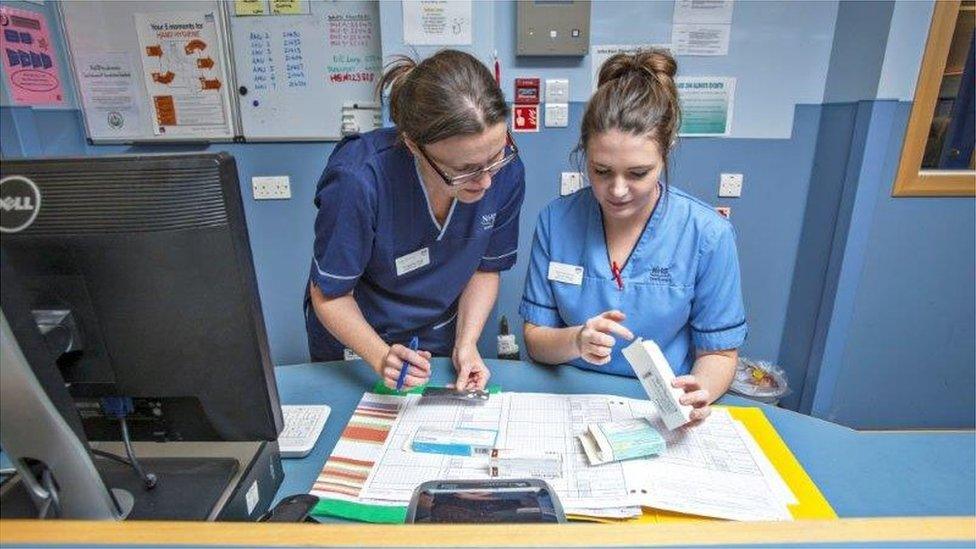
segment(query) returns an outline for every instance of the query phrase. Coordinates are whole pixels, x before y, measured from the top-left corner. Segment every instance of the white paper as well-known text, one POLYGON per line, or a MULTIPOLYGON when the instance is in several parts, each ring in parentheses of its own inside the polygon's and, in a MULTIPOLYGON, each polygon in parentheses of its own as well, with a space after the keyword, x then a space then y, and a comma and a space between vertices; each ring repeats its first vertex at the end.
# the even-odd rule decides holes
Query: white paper
POLYGON ((759 464, 755 451, 759 448, 748 445, 727 410, 715 408, 709 418, 698 426, 670 432, 660 430, 668 441, 667 451, 656 459, 624 461, 628 487, 634 489, 639 486, 641 504, 649 507, 690 514, 737 520, 760 520, 783 521, 793 519, 780 494, 770 485, 759 464))
POLYGON ((112 137, 124 138, 138 136, 143 122, 138 104, 135 100, 136 94, 134 84, 136 76, 130 53, 104 53, 80 54, 77 57, 77 75, 86 119, 90 135, 97 138, 112 137))
POLYGON ((676 23, 672 29, 672 43, 675 55, 708 56, 723 56, 728 54, 731 25, 716 24, 676 23))
POLYGON ((462 403, 423 403, 416 394, 405 397, 404 406, 360 495, 365 499, 406 503, 417 486, 424 481, 439 479, 470 479, 489 478, 488 456, 463 457, 403 452, 403 445, 421 425, 449 429, 466 428, 499 429, 496 447, 537 452, 557 452, 563 456, 561 478, 548 480, 566 508, 609 508, 634 507, 621 464, 615 463, 590 468, 577 438, 589 423, 629 419, 653 414, 652 406, 643 401, 598 395, 560 395, 513 393, 494 394, 485 405, 469 406, 462 403))
POLYGON ((144 80, 148 93, 154 131, 155 135, 178 136, 203 136, 230 134, 229 106, 226 94, 226 74, 221 54, 214 12, 160 12, 135 14, 134 19, 139 40, 144 80))
POLYGON ((330 468, 348 468, 351 477, 366 473, 360 462, 371 467, 364 483, 325 472, 318 479, 333 484, 347 482, 359 495, 351 497, 323 487, 312 494, 371 505, 404 506, 420 483, 438 479, 489 479, 489 456, 462 457, 408 452, 402 449, 420 426, 449 429, 470 428, 499 430, 497 447, 529 452, 555 452, 562 455, 562 477, 548 480, 568 513, 616 519, 640 515, 640 506, 739 520, 792 520, 786 507, 787 495, 762 463, 765 458, 752 439, 723 408, 715 408, 709 419, 697 427, 668 433, 648 401, 601 395, 562 395, 501 392, 479 407, 450 402, 424 403, 417 394, 401 397, 366 394, 362 400, 400 410, 391 428, 388 419, 357 416, 359 422, 390 429, 384 443, 378 444, 341 439, 333 453, 351 464, 332 462, 330 468), (577 439, 589 423, 624 420, 645 417, 668 439, 668 449, 663 456, 589 467, 577 439))
POLYGON ((727 136, 731 134, 736 79, 732 77, 677 77, 675 80, 678 90, 682 113, 682 123, 679 132, 679 136, 727 136))
POLYGON ((634 53, 640 50, 655 49, 670 49, 670 45, 664 44, 634 44, 630 45, 593 45, 590 49, 591 77, 591 81, 592 91, 594 92, 598 89, 599 71, 604 62, 611 57, 619 53, 634 53))
POLYGON ((675 0, 673 22, 679 23, 731 24, 734 4, 733 0, 675 0))
POLYGON ((740 421, 734 421, 734 425, 739 432, 741 438, 745 441, 761 470, 768 483, 783 503, 790 505, 797 505, 798 501, 794 494, 785 481, 759 446, 746 427, 740 421))
POLYGON ((402 0, 403 20, 403 36, 405 44, 416 45, 472 45, 472 0, 402 0))

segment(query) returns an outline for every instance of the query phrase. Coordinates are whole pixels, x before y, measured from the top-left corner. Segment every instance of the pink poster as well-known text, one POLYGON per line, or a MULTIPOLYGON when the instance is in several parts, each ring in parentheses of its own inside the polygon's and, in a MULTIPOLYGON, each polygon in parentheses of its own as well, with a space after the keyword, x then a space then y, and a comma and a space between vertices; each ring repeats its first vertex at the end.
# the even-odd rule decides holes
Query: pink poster
POLYGON ((63 90, 56 54, 45 15, 29 11, 0 7, 0 49, 11 99, 17 105, 50 105, 63 103, 63 90))

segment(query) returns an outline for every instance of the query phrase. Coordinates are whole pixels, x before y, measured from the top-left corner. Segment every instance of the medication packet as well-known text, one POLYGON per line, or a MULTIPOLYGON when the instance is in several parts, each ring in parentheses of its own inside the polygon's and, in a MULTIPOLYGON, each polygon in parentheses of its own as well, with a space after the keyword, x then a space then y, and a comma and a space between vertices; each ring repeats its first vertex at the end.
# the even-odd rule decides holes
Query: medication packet
POLYGON ((495 448, 490 451, 489 471, 490 477, 525 478, 539 478, 550 479, 562 477, 562 456, 554 452, 546 452, 526 451, 495 448))
POLYGON ((691 406, 680 404, 679 398, 684 394, 684 390, 671 386, 675 376, 667 360, 655 342, 638 337, 632 344, 622 350, 623 354, 631 365, 651 401, 655 404, 665 424, 669 430, 673 430, 690 421, 691 406))
POLYGON ((586 432, 578 436, 591 465, 596 465, 629 459, 659 455, 666 449, 666 443, 664 439, 647 419, 639 418, 627 420, 590 424, 586 432))

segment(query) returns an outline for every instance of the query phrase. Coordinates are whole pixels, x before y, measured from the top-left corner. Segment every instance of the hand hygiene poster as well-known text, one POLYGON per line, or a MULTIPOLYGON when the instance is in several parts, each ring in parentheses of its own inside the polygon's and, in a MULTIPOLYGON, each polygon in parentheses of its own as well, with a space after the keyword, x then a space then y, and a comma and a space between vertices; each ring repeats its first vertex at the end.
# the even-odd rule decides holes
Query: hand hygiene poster
POLYGON ((143 74, 147 89, 155 135, 178 136, 205 136, 229 134, 229 106, 222 91, 226 84, 226 78, 221 57, 214 13, 197 12, 160 12, 134 15, 139 39, 143 74))

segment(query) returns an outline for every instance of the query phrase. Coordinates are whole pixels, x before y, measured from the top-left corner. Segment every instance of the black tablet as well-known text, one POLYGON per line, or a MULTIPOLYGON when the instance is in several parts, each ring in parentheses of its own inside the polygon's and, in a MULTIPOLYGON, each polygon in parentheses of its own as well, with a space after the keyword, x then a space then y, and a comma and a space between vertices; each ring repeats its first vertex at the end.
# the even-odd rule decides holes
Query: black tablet
POLYGON ((408 511, 407 523, 560 523, 566 521, 562 507, 556 494, 546 482, 538 479, 494 479, 490 480, 452 481, 432 481, 421 484, 414 492, 408 511))

